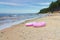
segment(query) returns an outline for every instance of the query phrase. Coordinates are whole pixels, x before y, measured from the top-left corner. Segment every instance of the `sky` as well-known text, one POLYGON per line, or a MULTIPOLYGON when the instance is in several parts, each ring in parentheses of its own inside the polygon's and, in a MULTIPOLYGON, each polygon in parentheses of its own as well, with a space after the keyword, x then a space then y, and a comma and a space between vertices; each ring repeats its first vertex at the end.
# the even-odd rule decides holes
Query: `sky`
POLYGON ((57 1, 55 0, 0 0, 0 13, 38 13, 41 9, 49 7, 49 6, 52 1, 57 1))

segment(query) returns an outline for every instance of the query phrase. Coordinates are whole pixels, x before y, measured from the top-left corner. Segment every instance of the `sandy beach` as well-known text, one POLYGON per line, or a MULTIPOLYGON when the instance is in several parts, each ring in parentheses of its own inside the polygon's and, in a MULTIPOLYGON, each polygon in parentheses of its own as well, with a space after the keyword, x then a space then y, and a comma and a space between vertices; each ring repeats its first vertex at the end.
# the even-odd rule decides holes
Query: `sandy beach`
POLYGON ((3 29, 5 30, 0 30, 0 40, 60 40, 60 16, 55 16, 57 15, 53 16, 49 16, 41 18, 37 18, 32 20, 29 20, 17 25, 15 25, 9 28, 3 29), (37 28, 31 27, 27 27, 26 28, 25 23, 30 22, 42 22, 42 21, 46 22, 46 26, 44 27, 37 28))

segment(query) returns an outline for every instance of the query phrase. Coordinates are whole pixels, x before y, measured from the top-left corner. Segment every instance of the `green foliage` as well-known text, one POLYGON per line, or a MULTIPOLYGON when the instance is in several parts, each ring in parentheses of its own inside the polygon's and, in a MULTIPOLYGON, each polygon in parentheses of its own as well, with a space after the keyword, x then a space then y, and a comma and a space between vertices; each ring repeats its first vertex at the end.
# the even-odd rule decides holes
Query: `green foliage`
POLYGON ((60 9, 60 1, 55 1, 57 2, 52 2, 49 7, 51 13, 52 12, 60 10, 59 7, 60 9))
POLYGON ((38 13, 46 13, 50 10, 47 8, 45 8, 39 11, 41 12, 38 13))
POLYGON ((51 3, 48 8, 41 9, 39 13, 46 13, 50 12, 59 11, 60 9, 60 0, 58 0, 56 1, 51 3))
POLYGON ((60 0, 56 0, 59 1, 60 1, 60 0))

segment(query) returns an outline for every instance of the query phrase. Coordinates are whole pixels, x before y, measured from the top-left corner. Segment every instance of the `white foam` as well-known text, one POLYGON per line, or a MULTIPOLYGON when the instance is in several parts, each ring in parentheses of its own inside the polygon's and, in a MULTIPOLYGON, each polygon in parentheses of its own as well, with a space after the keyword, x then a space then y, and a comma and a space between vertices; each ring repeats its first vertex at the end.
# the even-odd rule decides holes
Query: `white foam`
POLYGON ((29 20, 33 20, 31 19, 39 18, 37 17, 28 19, 20 21, 19 21, 12 23, 7 23, 3 25, 0 26, 0 30, 2 30, 6 28, 12 27, 12 25, 16 25, 26 21, 29 20))
POLYGON ((13 27, 11 26, 19 24, 28 20, 37 19, 35 18, 40 18, 40 16, 37 17, 24 20, 20 21, 22 20, 12 23, 8 23, 1 26, 0 25, 0 30, 2 30, 6 28, 13 27))

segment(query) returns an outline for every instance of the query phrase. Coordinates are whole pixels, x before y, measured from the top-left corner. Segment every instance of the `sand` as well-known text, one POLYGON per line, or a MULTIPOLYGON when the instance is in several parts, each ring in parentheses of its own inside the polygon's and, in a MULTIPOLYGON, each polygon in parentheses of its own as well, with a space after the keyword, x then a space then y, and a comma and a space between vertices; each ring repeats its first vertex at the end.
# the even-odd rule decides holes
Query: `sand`
POLYGON ((42 18, 38 18, 31 20, 26 21, 20 24, 12 26, 12 27, 4 29, 5 30, 0 30, 0 40, 60 40, 60 16, 49 16, 42 18), (38 22, 46 21, 44 22, 46 22, 46 26, 44 27, 37 28, 31 27, 27 27, 26 28, 25 23, 30 22, 35 22, 33 21, 38 22))

